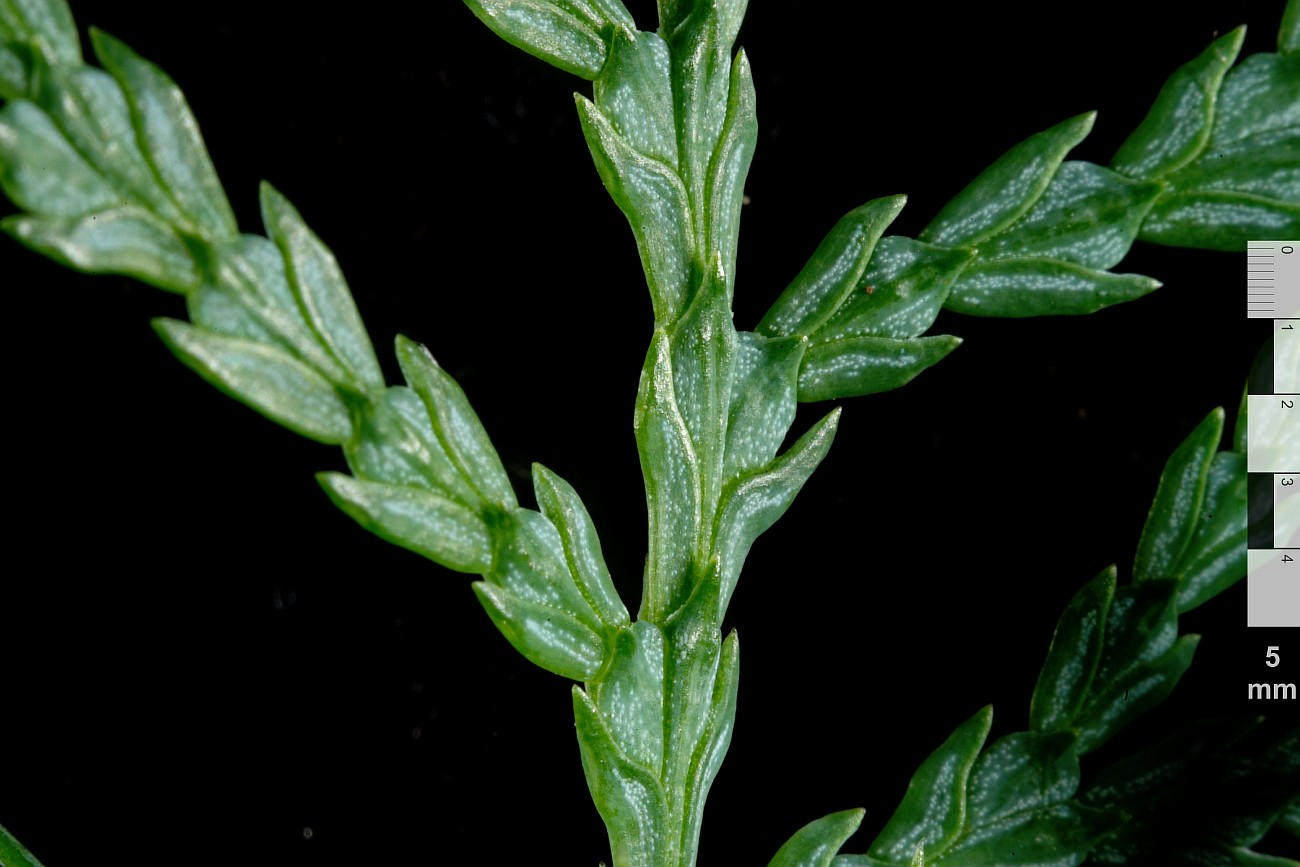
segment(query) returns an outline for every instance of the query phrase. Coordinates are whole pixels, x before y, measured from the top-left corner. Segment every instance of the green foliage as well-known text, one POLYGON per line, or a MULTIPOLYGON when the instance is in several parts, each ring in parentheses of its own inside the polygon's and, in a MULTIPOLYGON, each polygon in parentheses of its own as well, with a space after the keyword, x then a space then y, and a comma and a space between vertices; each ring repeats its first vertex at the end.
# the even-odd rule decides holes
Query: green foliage
MULTIPOLYGON (((915 239, 885 234, 907 201, 900 195, 872 200, 841 219, 751 333, 732 324, 739 216, 757 137, 753 75, 744 51, 733 51, 745 10, 744 0, 660 0, 658 32, 639 31, 619 0, 466 0, 475 14, 506 41, 594 84, 576 107, 599 177, 633 229, 654 311, 654 330, 638 384, 633 426, 646 488, 649 534, 641 608, 633 620, 615 591, 591 517, 572 487, 541 465, 532 472, 538 511, 520 506, 505 469, 465 392, 423 346, 398 337, 395 350, 405 385, 388 385, 336 259, 293 206, 266 184, 260 194, 265 237, 241 234, 185 99, 169 77, 111 36, 91 33, 101 71, 82 62, 72 18, 59 0, 16 0, 0 6, 0 187, 23 212, 1 224, 18 242, 83 272, 126 274, 185 297, 191 322, 157 319, 156 332, 183 363, 220 389, 294 432, 342 448, 350 472, 317 477, 332 501, 365 529, 452 569, 481 575, 474 592, 500 633, 528 660, 571 681, 577 735, 588 786, 607 827, 615 865, 694 865, 705 801, 732 737, 739 675, 739 637, 721 626, 751 544, 783 514, 829 451, 841 414, 836 407, 782 451, 800 403, 897 389, 953 351, 961 338, 926 334, 942 310, 1003 318, 1086 313, 1154 291, 1155 279, 1113 271, 1136 240, 1233 250, 1254 234, 1293 234, 1300 226, 1300 105, 1295 0, 1288 7, 1277 54, 1257 55, 1232 68, 1243 34, 1235 30, 1175 73, 1109 168, 1066 158, 1093 128, 1092 113, 1069 119, 1012 147, 945 206, 915 239)), ((1198 637, 1178 634, 1178 615, 1219 594, 1243 574, 1244 455, 1219 449, 1224 413, 1216 410, 1170 458, 1141 538, 1131 584, 1119 588, 1113 567, 1083 588, 1063 614, 1032 699, 1029 729, 987 744, 991 708, 964 723, 917 771, 900 806, 865 855, 837 855, 863 818, 858 810, 832 814, 803 828, 775 855, 772 866, 1078 864, 1093 851, 1122 864, 1144 852, 1136 827, 1148 804, 1140 769, 1160 764, 1161 755, 1136 758, 1080 793, 1079 760, 1170 693, 1191 661, 1198 637)), ((1291 767, 1225 845, 1244 864, 1271 823, 1295 827, 1291 767)), ((26 853, 0 828, 3 862, 25 863, 26 853)), ((1269 746, 1274 764, 1293 745, 1269 746)))

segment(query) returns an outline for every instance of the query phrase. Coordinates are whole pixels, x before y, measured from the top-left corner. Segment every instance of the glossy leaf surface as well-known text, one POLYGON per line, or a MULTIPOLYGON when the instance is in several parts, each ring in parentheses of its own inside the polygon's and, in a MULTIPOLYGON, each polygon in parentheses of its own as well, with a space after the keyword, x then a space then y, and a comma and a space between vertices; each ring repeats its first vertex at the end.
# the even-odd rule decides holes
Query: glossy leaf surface
POLYGON ((600 71, 605 61, 608 35, 612 24, 605 16, 597 14, 591 4, 577 0, 468 0, 467 4, 479 18, 504 40, 564 70, 588 79, 594 78, 600 71))
POLYGON ((814 821, 803 827, 785 843, 769 863, 767 867, 830 867, 839 849, 856 830, 861 823, 864 814, 863 810, 848 810, 829 815, 814 821))
POLYGON ((898 388, 941 360, 961 344, 961 338, 946 335, 905 340, 873 337, 848 338, 812 346, 805 354, 800 371, 798 396, 801 402, 810 402, 871 394, 898 388))

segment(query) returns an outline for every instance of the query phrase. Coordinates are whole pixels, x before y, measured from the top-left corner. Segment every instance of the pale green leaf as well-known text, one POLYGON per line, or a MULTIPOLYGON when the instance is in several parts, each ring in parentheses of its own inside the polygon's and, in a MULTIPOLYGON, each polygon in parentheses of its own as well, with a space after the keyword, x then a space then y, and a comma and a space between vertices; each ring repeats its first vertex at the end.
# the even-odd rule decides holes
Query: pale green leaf
POLYGON ((1181 67, 1165 83, 1146 118, 1121 146, 1110 167, 1130 177, 1145 179, 1164 177, 1187 165, 1202 152, 1210 138, 1218 93, 1225 74, 1235 60, 1245 36, 1245 27, 1239 27, 1212 43, 1200 56, 1181 67))
POLYGON ((1128 252, 1144 217, 1162 191, 1162 183, 1135 181, 1089 162, 1069 161, 1062 164, 1041 197, 1025 215, 1006 230, 980 244, 978 256, 980 261, 1032 257, 1068 261, 1091 269, 1106 270, 1118 264, 1128 252))
POLYGON ((794 420, 797 407, 797 390, 798 372, 806 346, 806 338, 769 339, 750 332, 739 332, 737 336, 732 386, 729 404, 723 482, 729 482, 740 474, 767 464, 775 455, 794 420))
POLYGON ((799 379, 798 399, 802 402, 811 402, 876 393, 900 387, 944 358, 962 342, 960 338, 946 335, 904 340, 874 337, 849 338, 810 347, 804 357, 799 379))
POLYGON ((605 62, 607 43, 601 31, 601 23, 578 14, 574 9, 575 4, 546 0, 465 0, 467 4, 477 17, 505 41, 559 68, 586 79, 597 77, 605 62))
POLYGON ((1189 611, 1216 596, 1245 576, 1247 565, 1247 480, 1245 455, 1232 452, 1221 452, 1214 457, 1207 477, 1206 491, 1195 533, 1173 571, 1181 579, 1177 603, 1180 612, 1189 611))
POLYGON ((1300 54, 1255 54, 1246 58, 1225 76, 1219 95, 1211 141, 1213 146, 1222 146, 1250 136, 1300 125, 1300 54))
POLYGON ((873 200, 850 212, 835 225, 800 272, 773 305, 756 328, 756 332, 771 337, 813 334, 836 313, 854 291, 866 270, 878 240, 906 203, 906 196, 894 196, 873 200))
POLYGON ((608 62, 594 84, 595 102, 615 130, 634 151, 673 167, 677 166, 677 144, 672 95, 668 47, 656 33, 619 30, 614 35, 608 62))
POLYGON ((322 473, 316 477, 335 505, 367 530, 392 543, 422 555, 452 570, 476 574, 486 573, 491 565, 491 537, 481 517, 463 505, 444 496, 424 490, 392 484, 360 480, 340 473, 322 473))
POLYGON ((276 422, 308 438, 328 444, 341 444, 351 436, 352 428, 347 406, 332 385, 300 361, 277 349, 244 340, 212 334, 183 322, 167 319, 154 319, 154 327, 167 346, 183 363, 226 394, 246 404, 276 422))
POLYGON ((726 118, 710 169, 711 184, 706 200, 705 209, 708 226, 709 249, 719 255, 729 294, 734 290, 737 246, 744 193, 744 187, 757 142, 758 130, 755 108, 755 92, 751 68, 745 52, 740 50, 732 67, 726 118))
POLYGON ((490 618, 511 645, 531 662, 552 673, 577 681, 587 681, 599 671, 603 661, 604 645, 600 636, 576 618, 558 609, 516 595, 501 587, 484 582, 474 582, 473 589, 490 618))
POLYGON ((723 642, 717 665, 717 671, 709 698, 708 712, 704 727, 697 739, 687 767, 683 795, 684 802, 683 863, 694 863, 707 795, 729 748, 734 729, 738 686, 739 652, 738 634, 733 630, 723 642))
POLYGON ((699 467, 690 433, 676 401, 670 343, 667 333, 661 330, 654 335, 638 389, 634 427, 645 485, 649 525, 649 548, 641 616, 659 622, 684 602, 689 590, 689 557, 701 523, 699 467))
POLYGON ((592 798, 607 828, 614 862, 619 867, 656 867, 664 863, 672 844, 668 836, 668 804, 663 788, 654 774, 631 760, 619 750, 602 721, 598 710, 588 695, 576 685, 573 689, 574 713, 583 768, 592 798))
POLYGON ((400 335, 396 341, 396 351, 400 367, 408 384, 424 402, 439 442, 462 476, 483 499, 509 510, 516 505, 515 496, 503 466, 487 434, 460 386, 436 362, 426 348, 400 335))
POLYGON ((991 726, 993 709, 985 707, 964 723, 925 761, 912 777, 905 796, 891 818, 868 850, 871 857, 896 863, 907 861, 920 846, 925 846, 927 864, 957 840, 965 825, 967 812, 967 781, 991 726))
POLYGON ((393 385, 355 411, 355 433, 343 448, 349 465, 355 475, 365 480, 425 489, 449 498, 468 508, 475 509, 480 504, 479 496, 459 472, 436 437, 424 403, 410 388, 393 385))
POLYGON ((861 808, 831 814, 807 824, 793 835, 780 849, 769 863, 767 867, 831 867, 837 853, 844 844, 856 831, 865 813, 861 808))
POLYGON ((126 97, 137 138, 157 177, 183 212, 194 223, 194 229, 210 241, 229 240, 238 234, 236 223, 200 134, 197 123, 181 91, 169 77, 154 65, 140 57, 124 44, 101 31, 91 30, 91 37, 97 57, 117 81, 126 97))
POLYGON ((1106 626, 1106 619, 1115 591, 1116 571, 1113 566, 1106 569, 1077 592, 1059 619, 1048 653, 1033 693, 1029 716, 1031 729, 1041 734, 1064 730, 1070 726, 1087 698, 1100 657, 1106 626))
POLYGON ((1025 258, 977 262, 965 269, 952 289, 945 305, 948 309, 971 315, 1009 317, 1088 314, 1108 306, 1137 299, 1160 287, 1161 283, 1151 278, 1134 274, 1118 274, 1053 259, 1025 258))
POLYGON ((655 625, 646 620, 638 620, 629 627, 620 629, 615 633, 606 666, 587 688, 612 739, 621 751, 640 766, 651 769, 661 768, 663 759, 663 721, 666 665, 663 635, 655 625))
POLYGON ((1176 566, 1196 531, 1211 464, 1222 436, 1225 415, 1222 408, 1215 408, 1179 446, 1166 462, 1137 550, 1132 578, 1136 584, 1151 579, 1177 576, 1176 566))
POLYGON ((634 233, 652 297, 656 321, 667 323, 673 321, 684 307, 693 289, 691 261, 695 251, 692 233, 692 222, 686 190, 677 174, 668 165, 639 153, 614 128, 607 117, 590 101, 578 95, 577 104, 583 131, 602 181, 616 203, 627 217, 634 233))
POLYGON ((821 326, 814 336, 814 342, 820 343, 855 337, 915 338, 925 332, 934 322, 958 276, 974 258, 974 252, 964 248, 949 248, 927 244, 900 236, 885 236, 876 244, 869 263, 856 288, 831 319, 821 326))
POLYGON ((24 245, 69 267, 92 274, 117 273, 135 278, 164 290, 183 294, 193 291, 199 282, 197 267, 187 246, 166 226, 149 213, 134 207, 127 206, 74 218, 55 218, 16 216, 0 221, 0 228, 24 245))
POLYGON ((330 250, 305 224, 296 209, 267 183, 261 186, 262 217, 269 236, 279 248, 285 262, 289 283, 302 311, 322 344, 349 373, 351 381, 338 383, 362 392, 383 387, 384 381, 369 338, 338 264, 330 250))
MULTIPOLYGON (((562 540, 554 525, 540 513, 524 509, 492 510, 484 515, 491 531, 494 546, 490 570, 486 577, 490 584, 507 590, 522 602, 532 603, 561 613, 574 619, 594 635, 603 635, 608 629, 579 590, 567 564, 562 540)), ((594 670, 587 676, 584 680, 595 674, 594 670)))
POLYGON ((838 407, 817 423, 780 457, 767 466, 740 477, 728 485, 718 508, 711 559, 717 563, 721 608, 725 610, 753 542, 781 517, 829 450, 837 429, 840 412, 838 407))
POLYGON ((80 64, 82 60, 79 37, 74 20, 64 0, 8 0, 0 3, 0 38, 6 41, 28 42, 37 45, 52 63, 80 64))
POLYGON ((585 599, 606 625, 625 626, 629 621, 629 615, 614 586, 604 559, 593 522, 577 493, 567 482, 540 464, 533 464, 534 491, 540 510, 559 531, 568 567, 585 599))
POLYGON ((105 210, 120 202, 120 195, 68 143, 46 114, 32 103, 17 101, 5 105, 0 111, 0 184, 9 198, 22 209, 41 216, 74 217, 105 210))
POLYGON ((1030 209, 1046 189, 1067 153, 1089 134, 1096 115, 1090 112, 1071 119, 1030 137, 1005 153, 946 205, 918 237, 922 241, 949 246, 975 246, 1010 226, 1030 209))

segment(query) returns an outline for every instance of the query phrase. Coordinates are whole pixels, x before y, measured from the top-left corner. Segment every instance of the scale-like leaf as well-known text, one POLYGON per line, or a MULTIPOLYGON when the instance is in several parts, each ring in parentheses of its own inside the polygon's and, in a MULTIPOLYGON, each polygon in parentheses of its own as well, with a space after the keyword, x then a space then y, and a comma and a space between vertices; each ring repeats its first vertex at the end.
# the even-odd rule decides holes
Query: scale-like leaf
MULTIPOLYGON (((603 635, 607 628, 579 590, 566 562, 564 548, 559 533, 546 517, 537 512, 524 509, 490 511, 485 515, 493 540, 493 551, 490 570, 486 576, 489 583, 505 589, 522 603, 532 603, 563 614, 574 619, 594 635, 603 635)), ((594 670, 581 679, 586 680, 595 674, 594 670)))
POLYGON ((747 57, 742 49, 732 66, 726 118, 710 169, 710 185, 705 204, 709 249, 719 256, 729 294, 734 290, 737 246, 745 182, 757 143, 758 129, 755 111, 755 92, 751 68, 747 57))
POLYGON ((30 43, 38 46, 48 57, 51 62, 78 64, 82 62, 79 38, 75 23, 64 0, 9 0, 0 4, 0 40, 30 43))
POLYGON ((900 236, 885 236, 876 243, 866 270, 859 280, 856 289, 831 318, 819 328, 813 338, 817 344, 853 337, 878 337, 905 339, 918 337, 932 325, 945 302, 955 281, 976 255, 972 250, 931 245, 900 236))
POLYGON ((97 56, 121 87, 129 105, 132 121, 146 158, 162 184, 199 233, 210 241, 229 240, 238 234, 236 223, 200 134, 197 123, 181 91, 167 75, 119 41, 101 31, 91 30, 91 38, 97 56))
POLYGON ((1246 575, 1247 563, 1247 480, 1245 455, 1233 452, 1221 452, 1214 457, 1207 478, 1205 495, 1194 535, 1173 571, 1181 578, 1177 604, 1179 612, 1186 612, 1202 604, 1222 592, 1246 575))
POLYGON ((772 306, 755 330, 768 337, 811 335, 833 316, 858 285, 867 267, 878 240, 906 203, 906 196, 895 196, 873 200, 850 212, 835 225, 796 277, 772 306))
POLYGON ((1064 730, 1070 726, 1088 695, 1101 654, 1107 615, 1115 592, 1116 570, 1112 565, 1078 591, 1062 614, 1056 627, 1048 653, 1033 693, 1029 717, 1031 730, 1042 734, 1064 730))
POLYGON ((671 82, 669 49, 657 33, 620 30, 613 37, 609 60, 594 84, 595 103, 610 122, 615 131, 636 151, 645 156, 659 160, 671 168, 677 167, 678 155, 671 82))
POLYGON ((309 367, 282 351, 249 341, 215 335, 178 320, 156 319, 153 326, 167 346, 183 363, 219 389, 278 423, 310 439, 329 444, 341 444, 351 436, 352 428, 347 406, 332 385, 309 367))
POLYGON ((1065 803, 1016 813, 964 836, 949 850, 933 860, 927 859, 925 863, 934 867, 1057 867, 1080 864, 1096 843, 1114 830, 1121 820, 1113 814, 1072 803, 1065 803))
POLYGON ((985 707, 964 723, 925 761, 912 777, 902 801, 867 853, 874 858, 895 863, 906 862, 920 846, 925 846, 927 864, 957 839, 965 825, 967 813, 967 781, 991 726, 993 709, 985 707))
POLYGON ((557 608, 518 596, 501 587, 480 581, 473 584, 473 589, 492 621, 513 647, 531 662, 552 673, 577 681, 588 681, 600 670, 604 656, 604 645, 600 635, 574 617, 557 608))
POLYGON ((1177 575, 1176 566, 1196 532, 1210 467, 1222 436, 1225 415, 1222 408, 1217 408, 1206 417, 1169 458, 1164 468, 1137 550, 1133 573, 1134 583, 1177 575))
POLYGON ((491 565, 492 549, 490 532, 480 516, 462 504, 430 491, 386 483, 364 481, 341 473, 323 473, 316 477, 335 505, 369 531, 390 542, 422 555, 452 570, 476 574, 486 573, 491 565))
POLYGON ((946 308, 965 314, 1001 317, 1025 317, 1051 315, 1079 315, 1091 313, 1108 306, 1137 299, 1157 289, 1161 284, 1152 278, 1133 274, 1117 274, 1064 262, 1044 259, 1006 259, 972 264, 962 274, 945 303, 946 308))
POLYGON ((1278 51, 1285 54, 1293 54, 1300 53, 1300 0, 1288 0, 1279 30, 1277 42, 1278 51))
POLYGON ((797 407, 797 389, 798 373, 807 342, 800 338, 769 339, 751 332, 741 332, 737 334, 733 377, 728 414, 723 483, 729 482, 741 474, 767 464, 775 455, 794 420, 797 407))
POLYGON ((0 825, 0 863, 7 867, 42 867, 41 862, 37 859, 4 827, 0 825))
POLYGON ((505 41, 559 68, 586 79, 592 79, 599 74, 605 62, 607 44, 600 22, 584 18, 573 9, 571 4, 549 0, 465 0, 467 4, 477 17, 505 41))
POLYGON ((369 338, 338 264, 330 250, 305 224, 296 209, 267 183, 260 188, 263 221, 270 237, 279 248, 284 258, 290 285, 301 308, 322 344, 336 360, 346 368, 352 381, 340 384, 363 392, 383 388, 384 381, 369 338))
POLYGON ((460 386, 438 364, 424 347, 400 335, 395 342, 400 367, 408 383, 424 402, 439 442, 462 476, 482 498, 505 509, 513 509, 516 504, 514 493, 503 466, 487 434, 460 386))
POLYGON ((1015 814, 1048 807, 1064 802, 1073 796, 1079 784, 1080 774, 1078 758, 1074 748, 1076 738, 1073 733, 1064 732, 1042 735, 1031 732, 1019 732, 1001 738, 984 750, 972 769, 968 787, 968 825, 978 834, 981 828, 1015 814))
POLYGON ((919 236, 919 240, 947 246, 978 246, 985 240, 1006 229, 1027 212, 1045 191, 1067 153, 1089 134, 1096 115, 1091 112, 1070 119, 1030 137, 1005 153, 946 205, 919 236))
POLYGON ((615 865, 622 867, 657 867, 663 863, 672 843, 667 837, 668 821, 668 805, 662 786, 653 773, 630 760, 618 747, 601 720, 599 711, 586 692, 576 685, 572 693, 578 739, 584 771, 593 800, 607 828, 615 865))
POLYGON ((723 642, 717 666, 717 672, 709 699, 707 719, 691 756, 684 785, 683 823, 682 836, 683 863, 694 863, 707 795, 729 748, 734 728, 738 687, 739 651, 738 634, 733 630, 723 642))
POLYGON ((665 651, 663 634, 653 623, 643 619, 615 632, 607 664, 597 680, 590 682, 587 688, 613 741, 628 758, 645 768, 655 771, 662 767, 664 746, 663 707, 662 698, 665 692, 665 651))
POLYGON ((609 119, 590 101, 578 95, 577 104, 583 131, 602 181, 612 197, 628 219, 634 233, 652 297, 656 321, 669 324, 680 313, 690 296, 692 271, 690 263, 694 254, 691 213, 686 190, 676 172, 664 163, 641 154, 615 130, 609 119))
POLYGON ((6 104, 0 111, 0 183, 6 195, 20 208, 42 216, 75 217, 108 209, 119 200, 118 194, 66 141, 50 119, 41 109, 25 100, 6 104))
POLYGON ((1255 54, 1246 58, 1225 76, 1219 95, 1211 141, 1212 149, 1252 136, 1300 125, 1300 55, 1274 54, 1255 54))
POLYGON ((1165 83, 1146 118, 1121 146, 1110 167, 1131 177, 1144 179, 1164 177, 1187 165, 1200 155, 1210 138, 1218 92, 1224 76, 1237 56, 1245 36, 1245 28, 1239 27, 1212 43, 1200 56, 1181 67, 1165 83))
POLYGON ((720 584, 721 610, 725 610, 748 552, 754 541, 783 515, 829 449, 837 429, 840 412, 838 407, 812 427, 782 456, 767 466, 742 477, 728 485, 718 509, 711 560, 717 564, 717 579, 720 584))
POLYGON ((802 402, 813 402, 876 393, 898 388, 941 360, 961 344, 962 339, 949 335, 902 340, 874 337, 847 338, 810 347, 804 356, 799 376, 798 399, 802 402))
POLYGON ((831 814, 809 823, 794 834, 779 850, 767 867, 831 867, 839 850, 858 828, 866 811, 855 809, 831 814))
POLYGON ((28 97, 32 84, 31 70, 35 64, 34 50, 29 46, 11 42, 7 44, 0 34, 0 100, 16 100, 28 97))
POLYGON ((614 586, 604 559, 593 522, 574 489, 557 475, 539 464, 533 464, 534 491, 540 510, 559 531, 568 567, 585 599, 605 623, 611 627, 628 625, 629 615, 614 586))
POLYGON ((1137 717, 1165 699, 1172 691, 1183 674, 1190 665, 1200 636, 1188 635, 1180 638, 1166 654, 1154 661, 1129 668, 1122 674, 1109 681, 1103 692, 1085 708, 1078 721, 1080 753, 1091 752, 1137 717))

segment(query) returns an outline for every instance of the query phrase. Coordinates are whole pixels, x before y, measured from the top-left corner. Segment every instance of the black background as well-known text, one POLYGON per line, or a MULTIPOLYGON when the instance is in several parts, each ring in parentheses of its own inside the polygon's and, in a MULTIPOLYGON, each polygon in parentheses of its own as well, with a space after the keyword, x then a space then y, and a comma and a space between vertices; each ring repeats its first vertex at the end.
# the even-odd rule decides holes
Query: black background
MULTIPOLYGON (((83 278, 1 243, 5 304, 11 567, 0 589, 0 820, 49 865, 213 863, 598 863, 609 851, 579 768, 567 684, 528 665, 494 631, 462 577, 367 536, 326 502, 311 474, 344 467, 339 451, 300 440, 220 395, 174 361, 147 326, 150 316, 184 316, 181 300, 117 277, 83 278)), ((701 864, 763 864, 799 825, 835 809, 867 807, 860 852, 896 806, 911 772, 956 725, 992 701, 996 735, 1025 728, 1027 701, 1059 611, 1078 586, 1112 561, 1126 573, 1164 458, 1213 406, 1235 407, 1260 338, 1244 324, 1243 256, 1138 246, 1121 267, 1165 281, 1150 297, 1082 319, 980 320, 944 313, 933 330, 967 338, 958 352, 900 392, 848 401, 835 447, 785 518, 756 544, 728 617, 743 637, 742 689, 735 739, 706 809, 701 864)), ((391 337, 400 331, 426 344, 468 392, 526 502, 529 463, 539 460, 576 485, 594 516, 621 593, 634 610, 644 552, 644 503, 630 420, 651 314, 631 235, 591 167, 570 97, 590 86, 504 45, 458 3, 352 5, 335 13, 316 3, 233 0, 219 4, 74 2, 79 24, 103 27, 164 67, 185 88, 244 231, 260 231, 255 184, 266 177, 291 200, 340 259, 392 380, 391 337)), ((1097 130, 1073 155, 1104 163, 1139 121, 1167 74, 1243 19, 1242 5, 1106 2, 1047 18, 1038 4, 754 4, 741 38, 755 69, 762 134, 747 188, 736 301, 736 326, 751 328, 837 217, 872 197, 907 191, 912 200, 891 231, 914 236, 945 201, 1012 144, 1071 115, 1099 108, 1097 130)), ((1244 583, 1184 619, 1184 630, 1204 633, 1196 664, 1166 707, 1116 742, 1115 756, 1192 717, 1260 711, 1242 698, 1248 681, 1297 679, 1294 632, 1246 630, 1244 583), (1263 666, 1268 644, 1282 646, 1282 668, 1263 666)), ((1249 3, 1247 52, 1271 49, 1282 2, 1249 3)), ((652 3, 630 4, 642 27, 654 24, 652 3)), ((796 432, 829 409, 802 406, 796 432)))

